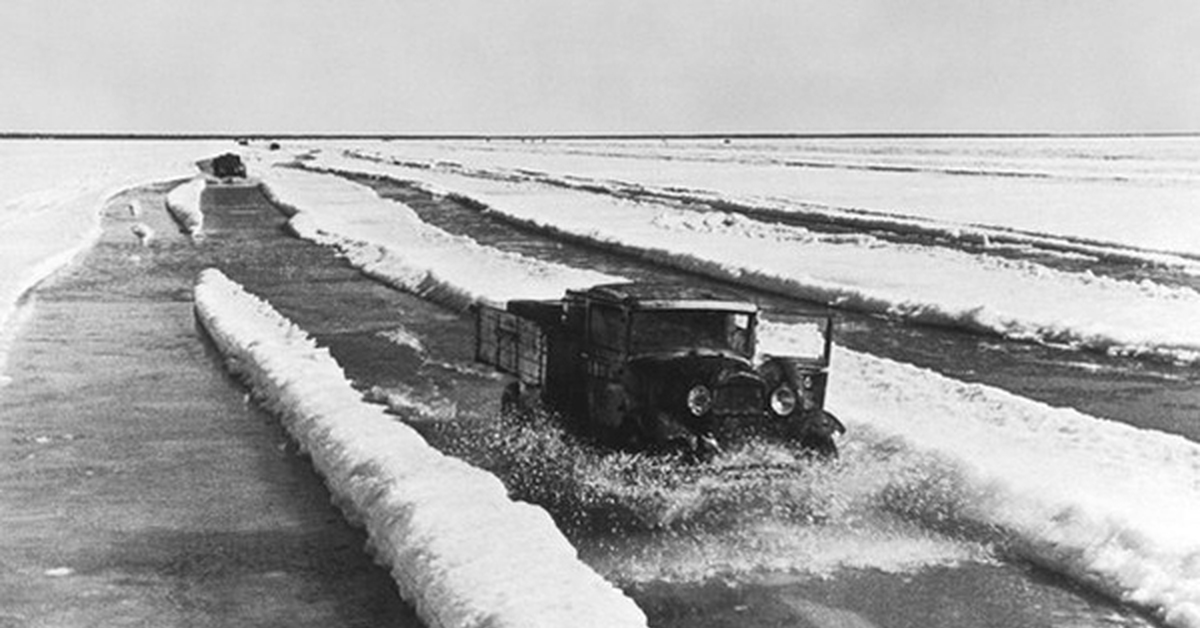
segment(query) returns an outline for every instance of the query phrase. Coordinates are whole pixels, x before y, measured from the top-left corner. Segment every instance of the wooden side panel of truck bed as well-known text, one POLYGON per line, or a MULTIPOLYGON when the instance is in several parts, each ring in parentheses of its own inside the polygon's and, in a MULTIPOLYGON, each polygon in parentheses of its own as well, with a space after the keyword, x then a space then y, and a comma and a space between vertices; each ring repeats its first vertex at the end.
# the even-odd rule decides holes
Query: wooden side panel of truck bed
POLYGON ((537 323, 500 309, 480 304, 476 311, 476 360, 494 367, 498 370, 516 376, 522 383, 533 386, 543 386, 546 369, 546 336, 537 323))

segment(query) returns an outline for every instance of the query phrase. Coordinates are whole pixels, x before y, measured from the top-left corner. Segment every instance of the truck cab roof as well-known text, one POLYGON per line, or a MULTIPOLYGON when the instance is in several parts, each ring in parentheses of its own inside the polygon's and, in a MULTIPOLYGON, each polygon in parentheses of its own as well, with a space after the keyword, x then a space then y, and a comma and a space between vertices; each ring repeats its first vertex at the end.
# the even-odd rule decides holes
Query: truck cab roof
POLYGON ((626 282, 598 285, 584 291, 568 291, 569 295, 586 298, 595 301, 609 302, 636 310, 673 310, 677 309, 712 310, 755 313, 760 309, 755 303, 734 292, 694 286, 680 283, 626 282))

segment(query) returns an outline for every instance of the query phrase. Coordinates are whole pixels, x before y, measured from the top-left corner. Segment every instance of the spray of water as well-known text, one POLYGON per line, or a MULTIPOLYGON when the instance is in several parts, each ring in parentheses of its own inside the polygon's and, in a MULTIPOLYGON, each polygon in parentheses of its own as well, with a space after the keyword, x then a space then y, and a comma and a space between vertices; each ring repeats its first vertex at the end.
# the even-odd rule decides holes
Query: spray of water
POLYGON ((541 411, 518 415, 488 416, 470 420, 428 416, 420 429, 442 449, 499 475, 515 498, 536 503, 547 509, 590 564, 608 577, 621 582, 698 581, 727 576, 742 578, 759 572, 826 575, 844 567, 902 571, 969 560, 990 562, 997 533, 971 518, 972 495, 953 465, 911 451, 901 442, 878 439, 865 429, 843 442, 839 460, 817 460, 793 444, 751 439, 701 464, 678 456, 616 451, 603 448, 565 428, 562 417, 541 411))
POLYGON ((591 535, 646 530, 727 530, 751 522, 770 521, 812 525, 858 517, 879 510, 922 521, 956 521, 957 498, 965 491, 955 480, 955 472, 892 444, 856 440, 843 444, 843 457, 833 461, 819 460, 792 443, 769 440, 748 440, 704 462, 687 461, 683 456, 617 451, 601 447, 563 428, 563 419, 547 412, 532 412, 520 415, 506 415, 467 427, 459 426, 447 443, 456 453, 485 466, 503 478, 515 497, 543 505, 566 527, 591 535))

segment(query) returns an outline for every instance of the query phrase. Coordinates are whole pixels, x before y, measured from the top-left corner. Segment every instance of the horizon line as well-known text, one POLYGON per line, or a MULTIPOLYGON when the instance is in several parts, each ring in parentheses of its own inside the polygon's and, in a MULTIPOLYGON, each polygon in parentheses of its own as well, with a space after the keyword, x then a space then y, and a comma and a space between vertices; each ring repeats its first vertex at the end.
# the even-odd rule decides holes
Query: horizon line
POLYGON ((835 132, 809 133, 774 132, 700 133, 471 133, 278 133, 255 132, 243 133, 209 133, 195 132, 173 133, 149 133, 31 131, 27 132, 0 132, 0 139, 69 139, 92 140, 118 139, 139 140, 182 140, 363 139, 404 140, 629 140, 686 139, 884 139, 1025 138, 1126 138, 1149 137, 1200 137, 1200 131, 1050 132, 835 132))

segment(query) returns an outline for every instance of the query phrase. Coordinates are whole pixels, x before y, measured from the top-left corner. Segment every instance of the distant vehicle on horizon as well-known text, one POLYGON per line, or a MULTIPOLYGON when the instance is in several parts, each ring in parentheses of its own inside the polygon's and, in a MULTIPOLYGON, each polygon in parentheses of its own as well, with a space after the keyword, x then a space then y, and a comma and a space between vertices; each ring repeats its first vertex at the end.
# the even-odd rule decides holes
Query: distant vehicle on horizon
POLYGON ((814 335, 809 354, 789 356, 756 355, 757 305, 735 294, 677 284, 625 283, 600 285, 581 291, 568 290, 563 300, 511 300, 505 309, 479 305, 476 312, 476 359, 514 377, 501 396, 502 413, 526 412, 541 407, 559 413, 570 426, 606 445, 625 449, 688 452, 704 459, 721 451, 726 445, 755 434, 794 441, 820 455, 830 457, 838 454, 834 434, 846 431, 841 422, 824 408, 833 325, 832 314, 816 313, 799 316, 801 323, 810 325, 814 335))
POLYGON ((226 153, 213 158, 211 163, 211 167, 213 175, 228 183, 234 178, 246 178, 246 168, 239 155, 232 153, 226 153))

